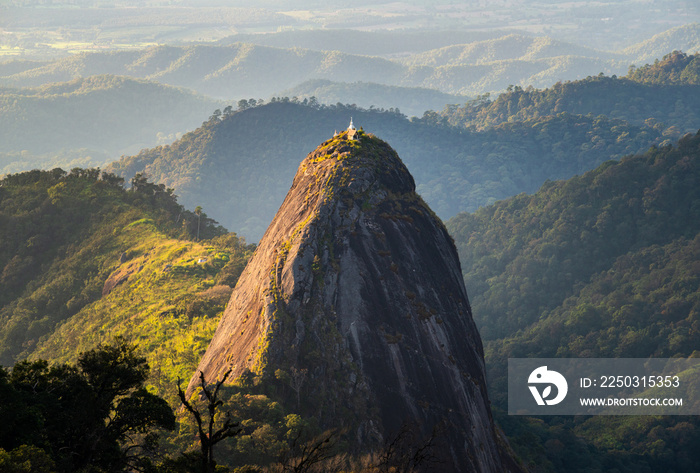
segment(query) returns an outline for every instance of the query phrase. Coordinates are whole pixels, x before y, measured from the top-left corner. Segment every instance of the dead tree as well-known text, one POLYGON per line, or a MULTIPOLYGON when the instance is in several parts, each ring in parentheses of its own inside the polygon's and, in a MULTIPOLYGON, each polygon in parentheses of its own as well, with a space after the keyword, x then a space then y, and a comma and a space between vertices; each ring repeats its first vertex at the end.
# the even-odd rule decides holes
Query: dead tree
POLYGON ((303 442, 303 430, 302 428, 292 440, 288 449, 284 451, 279 460, 277 471, 283 473, 307 473, 317 471, 325 471, 322 465, 337 454, 337 447, 339 436, 337 432, 333 430, 329 430, 307 442, 303 442))
POLYGON ((238 423, 232 421, 230 412, 225 412, 225 419, 221 428, 215 429, 216 418, 218 409, 223 403, 218 397, 220 389, 232 371, 230 370, 224 374, 223 378, 212 386, 208 386, 205 380, 204 374, 200 370, 200 383, 202 390, 202 396, 207 401, 206 410, 208 413, 208 419, 204 419, 198 408, 188 401, 184 392, 181 388, 181 381, 178 379, 178 394, 181 401, 186 410, 191 413, 197 424, 199 438, 202 458, 202 473, 214 473, 216 465, 213 456, 213 446, 225 439, 237 435, 243 430, 239 428, 238 423))

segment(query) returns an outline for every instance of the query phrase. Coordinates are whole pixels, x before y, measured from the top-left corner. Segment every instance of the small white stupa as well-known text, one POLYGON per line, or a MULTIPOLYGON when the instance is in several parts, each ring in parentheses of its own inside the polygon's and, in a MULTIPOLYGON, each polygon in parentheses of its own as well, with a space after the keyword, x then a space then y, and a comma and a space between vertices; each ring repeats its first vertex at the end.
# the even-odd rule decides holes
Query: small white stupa
POLYGON ((353 123, 353 120, 351 116, 351 119, 350 124, 347 130, 348 134, 348 140, 355 140, 358 138, 357 133, 357 131, 353 123))

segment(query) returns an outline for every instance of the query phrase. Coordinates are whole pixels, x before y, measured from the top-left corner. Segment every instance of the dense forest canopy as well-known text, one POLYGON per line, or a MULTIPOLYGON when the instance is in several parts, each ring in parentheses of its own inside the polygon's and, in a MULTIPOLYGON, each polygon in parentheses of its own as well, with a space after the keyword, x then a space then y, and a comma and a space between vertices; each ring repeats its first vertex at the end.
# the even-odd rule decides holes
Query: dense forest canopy
POLYGON ((586 284, 593 275, 609 269, 617 258, 628 253, 657 244, 666 244, 678 238, 693 239, 700 228, 696 215, 700 210, 697 180, 700 135, 687 135, 674 147, 653 148, 643 155, 628 157, 617 163, 611 161, 581 176, 564 181, 545 183, 535 195, 520 195, 478 210, 472 214, 460 214, 449 221, 448 226, 456 240, 476 317, 486 339, 499 338, 526 328, 541 318, 542 314, 560 305, 581 284, 586 284))
POLYGON ((656 59, 653 64, 647 64, 641 67, 631 67, 627 77, 631 80, 641 83, 671 85, 671 84, 700 85, 700 53, 689 55, 681 51, 674 51, 664 56, 662 60, 656 59))
POLYGON ((646 124, 671 136, 696 130, 700 121, 700 53, 690 56, 676 50, 653 64, 631 69, 625 77, 599 75, 580 80, 561 82, 542 90, 512 86, 504 93, 492 100, 488 94, 482 96, 461 106, 449 105, 438 115, 428 114, 435 120, 469 128, 483 129, 507 122, 528 120, 565 112, 581 115, 603 115, 641 126, 646 124))
MULTIPOLYGON (((559 182, 547 182, 535 195, 520 195, 468 214, 460 214, 446 223, 457 244, 475 318, 484 337, 490 375, 491 397, 495 405, 505 410, 507 398, 507 359, 513 357, 696 357, 700 337, 700 268, 697 263, 700 240, 700 171, 700 133, 686 136, 675 146, 655 147, 640 155, 627 157, 618 162, 608 162, 582 176, 559 182)), ((615 467, 621 472, 656 471, 691 472, 700 459, 688 446, 700 439, 700 426, 694 418, 662 417, 607 417, 545 418, 544 422, 500 417, 517 450, 530 460, 537 471, 588 471, 615 467), (539 453, 533 447, 536 443, 558 447, 539 453)))

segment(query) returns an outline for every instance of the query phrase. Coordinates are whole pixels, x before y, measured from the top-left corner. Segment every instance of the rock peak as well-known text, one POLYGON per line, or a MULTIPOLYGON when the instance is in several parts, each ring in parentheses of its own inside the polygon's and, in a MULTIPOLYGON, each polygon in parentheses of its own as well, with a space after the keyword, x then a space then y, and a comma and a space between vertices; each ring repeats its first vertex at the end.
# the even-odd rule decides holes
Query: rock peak
POLYGON ((323 143, 302 162, 292 187, 293 191, 298 179, 304 180, 304 176, 310 172, 318 177, 323 176, 327 178, 323 186, 329 190, 343 189, 353 195, 368 191, 363 186, 368 185, 384 187, 389 191, 402 193, 415 191, 415 183, 410 173, 394 150, 386 143, 372 135, 358 132, 354 140, 347 139, 350 132, 346 131, 323 143))
POLYGON ((344 427, 353 433, 350 440, 356 450, 372 450, 410 423, 426 434, 439 424, 445 426, 442 471, 518 471, 509 456, 502 453, 488 403, 482 345, 471 315, 456 249, 443 224, 415 192, 415 182, 395 151, 383 141, 360 130, 352 141, 346 131, 321 144, 302 161, 286 197, 235 288, 224 315, 189 387, 193 386, 200 370, 211 381, 233 368, 232 379, 251 369, 265 382, 278 383, 280 373, 306 372, 304 384, 285 405, 303 414, 316 417, 322 427, 344 427))

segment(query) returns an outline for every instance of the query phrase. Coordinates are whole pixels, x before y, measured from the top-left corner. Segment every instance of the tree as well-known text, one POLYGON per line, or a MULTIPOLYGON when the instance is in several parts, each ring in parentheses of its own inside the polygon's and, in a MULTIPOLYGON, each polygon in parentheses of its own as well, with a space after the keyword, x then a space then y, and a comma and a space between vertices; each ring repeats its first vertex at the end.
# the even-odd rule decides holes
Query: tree
POLYGON ((230 374, 231 369, 224 374, 223 378, 215 383, 213 387, 207 384, 203 372, 200 371, 200 381, 201 393, 206 403, 206 411, 209 419, 204 419, 198 408, 188 400, 178 380, 178 394, 183 406, 194 418, 197 424, 198 434, 200 440, 201 462, 201 473, 214 473, 216 465, 213 455, 213 449, 216 444, 227 438, 238 435, 242 431, 237 423, 233 422, 230 412, 226 411, 224 421, 220 428, 215 429, 218 408, 224 403, 218 398, 220 389, 230 374))
POLYGON ((201 218, 202 210, 203 210, 201 206, 197 206, 194 211, 195 213, 198 217, 197 231, 197 235, 196 240, 199 241, 200 229, 201 218))
POLYGON ((221 119, 222 115, 222 113, 220 109, 216 109, 213 113, 209 118, 210 121, 218 121, 221 119))
POLYGON ((51 473, 55 472, 55 465, 48 454, 43 450, 33 446, 23 445, 9 452, 0 448, 0 470, 4 473, 51 473))
POLYGON ((369 473, 411 473, 425 471, 440 471, 443 461, 438 454, 439 447, 438 442, 440 438, 444 436, 444 425, 441 423, 434 426, 429 436, 421 438, 417 433, 421 430, 415 425, 404 424, 395 437, 389 439, 382 450, 372 455, 369 464, 365 470, 369 473))
POLYGON ((291 374, 289 382, 292 389, 296 392, 297 396, 297 409, 301 408, 300 407, 300 395, 301 389, 304 383, 307 373, 307 369, 298 369, 295 367, 291 367, 291 374))
POLYGON ((12 401, 14 413, 0 411, 0 424, 14 423, 16 431, 15 436, 0 435, 0 448, 11 450, 16 448, 11 437, 18 437, 23 444, 36 447, 49 454, 58 472, 70 472, 90 468, 106 471, 121 471, 149 461, 143 458, 157 446, 157 435, 151 431, 156 428, 175 429, 175 417, 172 410, 164 400, 146 390, 143 385, 148 375, 149 368, 144 358, 137 355, 135 346, 129 344, 123 339, 117 338, 114 344, 92 350, 80 355, 77 366, 63 365, 50 366, 45 360, 18 362, 8 376, 4 369, 2 388, 12 401), (17 423, 23 417, 27 420, 26 424, 17 423))
POLYGON ((307 442, 301 441, 305 433, 304 429, 300 429, 295 437, 291 439, 291 443, 287 449, 283 452, 276 467, 273 467, 273 471, 283 473, 307 473, 313 471, 328 471, 321 465, 336 455, 339 438, 338 433, 333 430, 329 430, 307 442))

